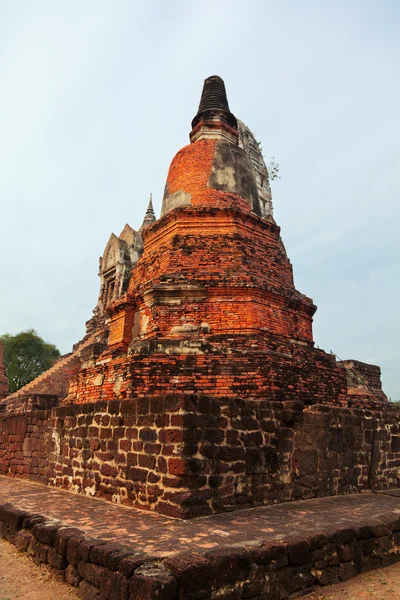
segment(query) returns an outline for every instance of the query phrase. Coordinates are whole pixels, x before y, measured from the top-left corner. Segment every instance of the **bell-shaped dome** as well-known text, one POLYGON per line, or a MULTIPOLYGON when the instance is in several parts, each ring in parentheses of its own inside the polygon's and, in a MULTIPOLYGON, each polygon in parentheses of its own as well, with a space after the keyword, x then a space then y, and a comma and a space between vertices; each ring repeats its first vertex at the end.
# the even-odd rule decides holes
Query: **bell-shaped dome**
POLYGON ((214 76, 205 80, 198 113, 192 122, 191 143, 179 151, 171 163, 165 188, 161 216, 176 208, 189 205, 204 207, 212 207, 235 206, 247 212, 253 211, 260 216, 260 206, 255 176, 251 162, 245 151, 238 146, 237 120, 229 110, 224 83, 221 78, 214 76))

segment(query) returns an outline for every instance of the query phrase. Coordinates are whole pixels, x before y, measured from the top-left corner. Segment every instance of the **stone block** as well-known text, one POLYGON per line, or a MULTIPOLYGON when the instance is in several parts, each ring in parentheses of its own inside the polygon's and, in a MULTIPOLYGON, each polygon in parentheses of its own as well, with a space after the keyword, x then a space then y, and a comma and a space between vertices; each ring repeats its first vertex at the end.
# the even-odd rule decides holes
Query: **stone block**
POLYGON ((29 553, 36 564, 48 563, 48 554, 51 548, 49 545, 40 543, 36 539, 32 537, 27 551, 29 553))
POLYGON ((349 528, 345 529, 341 529, 335 532, 332 538, 333 540, 338 542, 343 545, 348 544, 353 541, 356 537, 356 530, 352 528, 349 528))
POLYGON ((364 555, 370 555, 374 552, 375 548, 376 539, 374 538, 368 538, 370 539, 365 539, 361 541, 361 548, 364 555))
POLYGON ((81 559, 79 555, 78 550, 81 540, 81 538, 74 537, 70 537, 68 540, 66 556, 68 563, 77 566, 81 559))
POLYGON ((217 589, 225 585, 246 579, 248 577, 251 565, 251 554, 247 551, 234 548, 219 548, 221 549, 211 550, 205 553, 205 558, 209 560, 214 566, 214 573, 213 575, 217 589))
POLYGON ((130 594, 129 600, 147 600, 151 598, 159 600, 175 600, 176 597, 177 585, 176 581, 168 571, 150 563, 147 563, 136 569, 129 586, 130 594))
POLYGON ((37 524, 43 523, 45 521, 45 517, 41 515, 35 514, 31 514, 33 515, 28 515, 24 520, 22 526, 23 529, 31 529, 37 524))
POLYGON ((0 519, 3 523, 3 537, 13 543, 14 541, 15 535, 22 527, 23 522, 26 517, 28 517, 28 513, 9 504, 0 507, 0 519))
POLYGON ((82 561, 78 564, 78 572, 81 577, 90 583, 100 589, 108 575, 108 571, 103 567, 99 565, 91 563, 86 563, 82 561))
POLYGON ((131 555, 121 559, 120 563, 119 561, 118 571, 122 574, 128 579, 132 577, 134 573, 134 571, 138 568, 144 563, 149 560, 149 557, 145 555, 131 555))
POLYGON ((108 570, 114 572, 119 570, 120 563, 123 559, 133 555, 132 549, 124 549, 123 547, 119 547, 119 549, 115 552, 113 552, 108 555, 107 562, 106 566, 108 570))
POLYGON ((378 523, 380 524, 373 525, 372 528, 372 533, 374 537, 378 538, 390 535, 391 531, 389 525, 385 523, 378 523))
POLYGON ((99 600, 100 598, 100 590, 85 580, 81 580, 79 584, 79 593, 82 599, 85 600, 99 600))
POLYGON ((14 543, 17 548, 20 552, 26 552, 31 542, 33 536, 29 530, 26 530, 22 529, 16 533, 14 543))
POLYGON ((79 529, 70 527, 63 527, 59 528, 55 534, 54 541, 54 547, 57 552, 62 555, 66 557, 67 556, 68 544, 70 538, 76 538, 81 539, 84 537, 82 532, 79 529))
MULTIPOLYGON (((251 556, 251 560, 258 564, 265 565, 269 564, 273 561, 282 560, 284 557, 286 560, 286 564, 288 564, 286 549, 285 545, 281 543, 277 542, 264 542, 261 547, 249 550, 251 556)), ((286 566, 284 563, 282 566, 286 566)))
POLYGON ((109 573, 103 582, 100 592, 100 596, 99 600, 129 600, 129 580, 120 573, 113 572, 109 573))
POLYGON ((60 554, 52 547, 51 546, 48 552, 48 563, 53 569, 60 570, 65 570, 68 565, 68 563, 65 557, 60 554))
POLYGON ((111 555, 119 552, 120 548, 119 544, 107 543, 97 543, 99 544, 94 544, 90 552, 90 562, 106 567, 108 562, 111 555))
POLYGON ((340 565, 338 569, 339 575, 339 579, 342 581, 346 581, 354 577, 358 574, 358 561, 354 561, 356 562, 347 562, 343 564, 340 565))
POLYGON ((304 540, 297 541, 289 541, 287 544, 287 552, 290 565, 300 565, 305 563, 309 561, 310 557, 310 548, 308 542, 304 540))
POLYGON ((176 581, 178 588, 180 597, 185 598, 192 598, 196 596, 206 598, 210 596, 212 591, 212 577, 210 576, 212 569, 211 562, 203 556, 197 553, 182 553, 164 560, 164 564, 176 581))
POLYGON ((53 524, 46 522, 35 524, 32 529, 32 533, 37 540, 43 543, 48 544, 53 544, 54 542, 56 533, 61 526, 57 524, 53 524))
POLYGON ((341 562, 345 562, 354 561, 360 557, 361 553, 361 548, 359 543, 354 542, 346 545, 338 544, 336 546, 337 553, 341 562))
POLYGON ((82 578, 80 576, 76 567, 72 565, 68 565, 65 570, 65 580, 71 585, 75 587, 78 587, 79 583, 80 582, 82 578))
POLYGON ((314 575, 320 586, 324 586, 333 585, 339 582, 339 568, 331 566, 333 567, 327 567, 320 570, 313 570, 314 575))

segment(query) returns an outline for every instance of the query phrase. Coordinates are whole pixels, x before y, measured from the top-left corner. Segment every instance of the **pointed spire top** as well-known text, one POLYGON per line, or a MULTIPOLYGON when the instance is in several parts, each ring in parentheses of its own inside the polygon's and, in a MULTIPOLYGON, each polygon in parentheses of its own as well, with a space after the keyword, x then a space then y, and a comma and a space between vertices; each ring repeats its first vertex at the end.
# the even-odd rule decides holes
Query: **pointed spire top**
POLYGON ((226 92, 224 81, 218 76, 214 75, 207 78, 204 82, 202 94, 199 106, 198 113, 208 110, 216 110, 214 109, 224 110, 230 113, 226 92))
POLYGON ((151 225, 152 223, 156 221, 155 213, 154 212, 152 200, 152 194, 150 194, 150 198, 147 210, 145 214, 144 219, 139 231, 145 229, 151 225))
POLYGON ((224 139, 236 144, 238 140, 237 121, 234 115, 230 111, 224 82, 219 76, 215 75, 207 78, 204 82, 201 98, 198 111, 192 122, 192 131, 190 135, 191 143, 202 139, 224 139))

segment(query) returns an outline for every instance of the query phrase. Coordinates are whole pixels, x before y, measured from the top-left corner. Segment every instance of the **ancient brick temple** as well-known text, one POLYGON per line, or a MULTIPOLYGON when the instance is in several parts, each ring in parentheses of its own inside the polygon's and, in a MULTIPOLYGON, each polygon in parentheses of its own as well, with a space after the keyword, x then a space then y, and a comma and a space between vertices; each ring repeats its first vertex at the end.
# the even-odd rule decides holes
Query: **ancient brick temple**
POLYGON ((341 361, 314 346, 312 328, 315 304, 294 287, 292 268, 273 215, 267 168, 252 132, 230 112, 223 81, 217 76, 206 79, 198 111, 193 120, 189 143, 175 155, 168 173, 160 218, 156 220, 151 200, 143 222, 138 232, 126 225, 119 236, 112 234, 99 263, 100 295, 84 339, 52 369, 4 402, 4 448, 0 464, 3 473, 32 477, 49 484, 180 517, 187 517, 286 500, 396 486, 400 467, 400 439, 397 413, 391 409, 381 388, 380 368, 355 361, 341 361), (17 460, 10 450, 11 441, 22 444, 17 460), (28 427, 35 418, 35 430, 28 427))

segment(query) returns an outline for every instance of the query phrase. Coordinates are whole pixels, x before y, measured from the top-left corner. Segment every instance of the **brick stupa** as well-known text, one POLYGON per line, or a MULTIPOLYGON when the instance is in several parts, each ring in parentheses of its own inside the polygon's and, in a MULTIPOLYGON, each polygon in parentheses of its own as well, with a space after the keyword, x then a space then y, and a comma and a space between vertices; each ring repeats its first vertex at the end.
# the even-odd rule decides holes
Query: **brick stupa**
POLYGON ((391 487, 396 484, 400 465, 400 440, 397 414, 390 408, 380 383, 380 368, 355 361, 341 361, 313 345, 312 321, 316 308, 312 300, 295 289, 291 265, 273 215, 268 172, 258 145, 249 129, 230 112, 223 81, 214 75, 205 81, 199 109, 191 124, 190 143, 177 153, 169 169, 160 218, 156 220, 151 199, 142 225, 137 232, 126 224, 119 236, 112 234, 99 261, 100 294, 93 316, 87 324, 87 335, 48 372, 3 402, 5 425, 22 414, 20 428, 29 439, 31 419, 35 422, 34 453, 14 455, 18 448, 11 434, 4 444, 0 472, 31 477, 41 482, 178 517, 187 518, 273 502, 391 487))
POLYGON ((316 308, 312 300, 295 290, 292 268, 280 236, 280 229, 272 217, 272 207, 266 207, 264 189, 269 189, 267 168, 256 169, 254 157, 257 151, 250 131, 241 124, 230 111, 222 78, 214 76, 205 81, 198 112, 192 122, 191 143, 179 151, 171 163, 166 183, 160 219, 155 221, 151 206, 141 229, 129 243, 139 250, 125 273, 109 276, 104 260, 112 254, 121 254, 121 249, 107 247, 102 260, 103 291, 96 310, 108 312, 106 347, 96 342, 81 353, 83 369, 69 389, 69 402, 83 402, 174 393, 199 393, 218 396, 242 396, 303 401, 307 404, 321 402, 347 406, 348 401, 346 369, 336 363, 335 357, 313 346, 312 319, 316 308))

